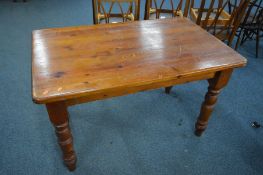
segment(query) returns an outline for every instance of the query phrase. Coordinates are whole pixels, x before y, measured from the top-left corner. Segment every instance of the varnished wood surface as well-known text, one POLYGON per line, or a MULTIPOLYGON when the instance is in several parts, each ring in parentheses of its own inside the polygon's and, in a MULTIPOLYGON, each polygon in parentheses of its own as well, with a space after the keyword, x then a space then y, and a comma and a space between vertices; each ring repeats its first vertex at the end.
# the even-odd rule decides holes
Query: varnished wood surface
POLYGON ((34 103, 48 103, 57 101, 70 100, 81 98, 86 101, 91 95, 95 101, 97 96, 101 96, 101 99, 113 96, 122 95, 152 88, 165 87, 178 83, 184 83, 184 80, 189 81, 201 79, 205 79, 213 77, 215 72, 243 66, 246 64, 246 60, 240 55, 220 41, 187 19, 183 18, 173 18, 175 19, 156 20, 100 25, 37 30, 33 32, 32 69, 32 90, 34 103), (108 94, 104 97, 103 98, 103 94, 108 94))

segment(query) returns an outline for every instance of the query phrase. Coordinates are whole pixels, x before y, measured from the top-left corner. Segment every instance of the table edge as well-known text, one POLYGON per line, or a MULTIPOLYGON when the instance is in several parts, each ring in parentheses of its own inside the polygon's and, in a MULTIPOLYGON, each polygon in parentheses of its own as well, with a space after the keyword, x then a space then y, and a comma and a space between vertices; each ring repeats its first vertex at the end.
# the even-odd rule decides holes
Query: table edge
MULTIPOLYGON (((45 104, 55 102, 71 100, 73 99, 82 97, 87 96, 92 93, 102 93, 105 91, 116 88, 116 89, 122 87, 124 88, 128 85, 124 85, 113 87, 114 88, 101 89, 93 91, 83 91, 76 93, 68 93, 60 95, 56 95, 44 97, 38 97, 34 95, 33 80, 32 83, 32 101, 37 104, 45 104)), ((204 73, 206 74, 210 73, 214 73, 229 69, 233 69, 238 68, 245 67, 247 63, 247 59, 243 57, 244 60, 241 62, 227 66, 214 67, 209 69, 198 70, 194 72, 177 75, 174 77, 167 79, 159 81, 157 81, 158 79, 155 81, 144 82, 142 85, 142 87, 145 83, 145 86, 150 83, 158 83, 168 81, 166 82, 171 81, 179 79, 178 76, 181 79, 193 76, 199 75, 204 73)), ((139 84, 141 84, 141 82, 137 82, 133 84, 128 84, 129 88, 134 87, 139 84)))

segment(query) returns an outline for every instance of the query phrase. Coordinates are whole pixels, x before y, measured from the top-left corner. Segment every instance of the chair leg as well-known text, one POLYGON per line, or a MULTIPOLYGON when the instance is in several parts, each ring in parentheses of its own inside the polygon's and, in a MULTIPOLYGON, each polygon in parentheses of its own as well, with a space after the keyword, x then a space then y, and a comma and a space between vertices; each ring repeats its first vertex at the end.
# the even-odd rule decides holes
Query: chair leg
POLYGON ((235 50, 239 49, 238 48, 238 46, 240 42, 241 35, 243 31, 242 28, 240 32, 239 32, 237 41, 235 46, 235 50))
POLYGON ((242 36, 242 37, 240 45, 243 45, 246 40, 247 40, 248 36, 248 32, 245 30, 242 36))
POLYGON ((149 20, 149 19, 150 13, 149 15, 150 11, 149 13, 150 6, 150 2, 151 4, 150 0, 146 0, 145 7, 144 16, 144 20, 149 20))
POLYGON ((170 92, 173 86, 168 86, 170 87, 165 87, 165 92, 166 94, 170 94, 170 92))
POLYGON ((259 46, 260 33, 260 29, 258 29, 256 35, 256 58, 258 58, 259 46))

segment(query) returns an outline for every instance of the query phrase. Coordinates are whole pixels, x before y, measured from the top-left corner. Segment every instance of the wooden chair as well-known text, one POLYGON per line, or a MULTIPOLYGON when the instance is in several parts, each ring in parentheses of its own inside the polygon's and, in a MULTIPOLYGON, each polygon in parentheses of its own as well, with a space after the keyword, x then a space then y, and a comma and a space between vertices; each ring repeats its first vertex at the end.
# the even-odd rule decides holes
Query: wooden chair
POLYGON ((249 5, 247 12, 244 19, 240 25, 240 30, 236 33, 238 33, 237 36, 238 38, 236 44, 235 49, 237 49, 241 39, 241 44, 242 44, 248 39, 254 39, 254 35, 255 36, 256 42, 256 57, 258 57, 259 47, 259 43, 260 37, 262 37, 263 36, 259 34, 263 31, 263 0, 253 0, 249 5))
POLYGON ((175 17, 179 16, 182 17, 187 17, 190 3, 190 0, 179 0, 179 3, 178 0, 146 0, 145 9, 145 13, 144 18, 145 20, 152 19, 156 19, 170 17, 175 17), (181 9, 185 8, 184 9, 184 10, 181 9))
POLYGON ((109 23, 123 22, 130 21, 139 20, 140 12, 140 0, 92 0, 93 6, 93 20, 94 24, 109 23))
POLYGON ((223 41, 226 41, 229 46, 231 46, 235 35, 238 28, 243 17, 244 16, 250 0, 240 0, 238 4, 234 7, 231 9, 231 13, 229 13, 225 10, 230 2, 230 0, 201 0, 200 6, 197 8, 193 6, 195 6, 195 2, 196 1, 192 0, 191 3, 190 15, 192 20, 196 22, 197 25, 199 25, 206 30, 217 37, 218 38, 223 41))

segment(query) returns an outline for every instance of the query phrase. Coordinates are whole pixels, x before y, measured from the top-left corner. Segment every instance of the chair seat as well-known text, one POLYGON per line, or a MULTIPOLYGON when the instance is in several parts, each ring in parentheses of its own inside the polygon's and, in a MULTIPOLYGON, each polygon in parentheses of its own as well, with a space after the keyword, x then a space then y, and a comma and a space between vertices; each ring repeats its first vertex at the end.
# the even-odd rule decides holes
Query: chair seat
MULTIPOLYGON (((221 10, 223 11, 221 12, 216 23, 216 25, 223 26, 229 22, 231 15, 227 12, 225 10, 221 10)), ((218 9, 213 9, 213 10, 209 16, 209 18, 207 22, 207 24, 208 26, 212 24, 213 24, 214 21, 218 12, 218 9)), ((196 22, 198 17, 199 11, 199 9, 197 8, 191 8, 190 11, 190 16, 193 21, 196 22)), ((201 19, 201 23, 200 23, 202 27, 202 23, 207 19, 205 19, 207 15, 208 11, 207 9, 204 9, 203 15, 201 19)))

